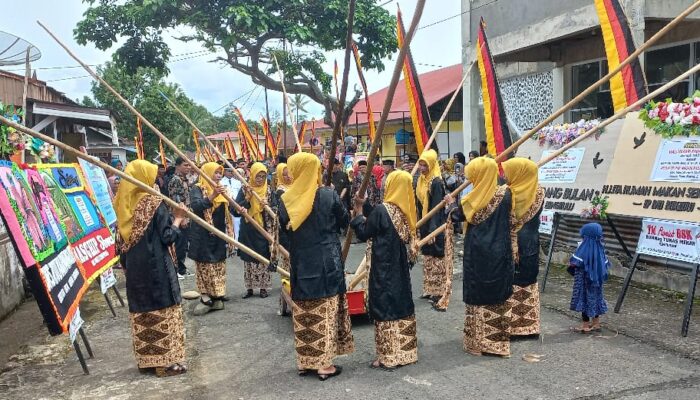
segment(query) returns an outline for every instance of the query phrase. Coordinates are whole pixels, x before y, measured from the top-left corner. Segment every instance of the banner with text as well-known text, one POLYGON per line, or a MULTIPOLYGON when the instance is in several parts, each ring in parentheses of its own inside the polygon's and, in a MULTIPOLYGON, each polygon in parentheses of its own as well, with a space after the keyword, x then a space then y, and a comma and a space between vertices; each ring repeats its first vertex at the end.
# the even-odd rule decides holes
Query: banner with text
POLYGON ((642 226, 642 230, 638 244, 637 251, 640 254, 650 255, 668 259, 682 261, 694 264, 700 263, 700 225, 675 221, 670 221, 644 218, 642 226))

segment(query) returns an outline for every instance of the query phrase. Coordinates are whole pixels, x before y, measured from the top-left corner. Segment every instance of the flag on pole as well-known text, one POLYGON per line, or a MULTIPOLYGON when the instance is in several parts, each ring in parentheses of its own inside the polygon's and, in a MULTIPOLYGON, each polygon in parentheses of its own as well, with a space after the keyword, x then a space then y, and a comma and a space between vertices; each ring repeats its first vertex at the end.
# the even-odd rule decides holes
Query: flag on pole
MULTIPOLYGON (((410 49, 408 49, 403 64, 403 73, 409 105, 413 129, 418 153, 421 154, 432 133, 432 127, 428 111, 419 81, 417 72, 411 54, 410 49)), ((401 47, 405 40, 405 30, 400 9, 399 8, 397 18, 397 30, 398 46, 401 47)), ((437 145, 435 140, 430 147, 437 151, 437 145)))
POLYGON ((485 122, 486 140, 488 147, 488 153, 495 158, 512 144, 512 138, 507 123, 504 105, 502 99, 489 46, 485 32, 485 23, 482 17, 480 23, 477 40, 477 60, 481 78, 483 105, 485 122))
POLYGON ((202 152, 200 147, 198 133, 196 129, 193 129, 192 134, 195 147, 195 160, 197 163, 201 162, 201 158, 204 156, 202 152))
POLYGON ((145 158, 145 154, 143 140, 143 133, 142 126, 140 118, 137 117, 137 122, 136 120, 137 128, 137 132, 138 134, 136 142, 137 157, 141 160, 145 158))
POLYGON ((338 79, 339 69, 337 61, 337 60, 338 59, 334 60, 334 79, 336 95, 336 99, 339 101, 340 96, 339 98, 338 79))
MULTIPOLYGON (((595 5, 599 18, 610 72, 615 69, 636 50, 627 18, 619 0, 595 0, 595 5)), ((621 71, 615 74, 610 81, 610 89, 615 113, 634 103, 647 94, 645 79, 639 58, 635 58, 631 63, 624 66, 621 71)))
MULTIPOLYGON (((307 127, 306 121, 302 121, 298 133, 298 140, 299 144, 303 147, 304 140, 305 134, 307 127)), ((302 151, 299 147, 295 145, 295 152, 302 151)))
MULTIPOLYGON (((281 140, 284 133, 280 125, 280 123, 278 123, 277 130, 277 134, 275 146, 279 153, 280 146, 281 144, 281 140)), ((286 154, 286 147, 285 149, 284 148, 286 154)))
POLYGON ((370 142, 373 142, 376 131, 374 120, 369 98, 369 94, 365 78, 362 71, 362 67, 361 60, 357 45, 353 40, 352 45, 352 51, 353 51, 359 79, 364 93, 364 100, 366 108, 368 119, 368 133, 370 142))
POLYGON ((277 146, 271 132, 268 121, 264 118, 262 118, 261 123, 266 142, 266 147, 269 151, 272 158, 276 159, 278 157, 278 153, 277 146))
POLYGON ((243 136, 243 141, 240 143, 246 142, 246 147, 250 157, 255 161, 261 160, 262 158, 258 144, 255 141, 240 110, 236 106, 234 109, 239 118, 238 128, 239 136, 243 136))
POLYGON ((224 143, 225 143, 226 153, 229 159, 233 160, 235 162, 237 159, 237 154, 235 148, 231 139, 230 136, 227 136, 224 143))
POLYGON ((167 163, 167 159, 166 157, 162 139, 159 139, 159 149, 161 161, 161 164, 166 168, 168 167, 167 163))

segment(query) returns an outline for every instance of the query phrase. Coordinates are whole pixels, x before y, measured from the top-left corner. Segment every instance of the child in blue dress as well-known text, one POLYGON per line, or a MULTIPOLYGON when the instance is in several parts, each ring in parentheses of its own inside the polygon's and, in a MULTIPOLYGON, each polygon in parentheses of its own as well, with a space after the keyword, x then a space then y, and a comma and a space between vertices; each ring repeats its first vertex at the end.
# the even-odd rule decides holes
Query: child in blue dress
POLYGON ((601 328, 599 317, 607 312, 607 306, 603 292, 603 284, 608 278, 609 261, 606 256, 603 241, 603 231, 601 225, 597 223, 588 223, 581 228, 580 233, 583 240, 570 260, 569 270, 574 276, 574 283, 570 309, 582 313, 582 322, 581 326, 573 328, 576 332, 587 333, 592 331, 599 332, 601 328))

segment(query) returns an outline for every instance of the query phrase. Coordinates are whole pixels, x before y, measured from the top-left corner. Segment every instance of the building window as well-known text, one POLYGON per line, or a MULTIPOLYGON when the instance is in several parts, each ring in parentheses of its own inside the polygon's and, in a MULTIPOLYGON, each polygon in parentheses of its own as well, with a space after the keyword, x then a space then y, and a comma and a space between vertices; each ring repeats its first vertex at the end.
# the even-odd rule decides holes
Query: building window
MULTIPOLYGON (((645 72, 650 93, 682 74, 690 68, 691 52, 691 44, 682 45, 664 48, 647 52, 645 57, 645 72)), ((686 98, 690 93, 691 79, 687 78, 655 98, 656 101, 664 100, 671 97, 675 101, 679 102, 686 98)))
MULTIPOLYGON (((613 115, 613 109, 609 83, 606 83, 585 97, 571 110, 569 115, 571 121, 577 121, 581 119, 590 120, 596 118, 607 118, 613 115)), ((572 66, 572 85, 571 89, 573 99, 608 73, 608 68, 606 60, 601 60, 572 66)))

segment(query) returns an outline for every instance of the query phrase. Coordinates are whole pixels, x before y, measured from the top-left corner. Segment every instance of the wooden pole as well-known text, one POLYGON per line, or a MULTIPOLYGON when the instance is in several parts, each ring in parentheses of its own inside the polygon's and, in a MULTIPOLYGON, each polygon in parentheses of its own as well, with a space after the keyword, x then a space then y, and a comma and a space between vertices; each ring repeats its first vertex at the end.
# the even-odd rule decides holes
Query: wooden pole
POLYGON ((643 52, 650 47, 693 12, 700 7, 700 1, 695 1, 682 13, 675 18, 639 47, 615 68, 562 107, 539 124, 527 132, 514 143, 496 157, 496 162, 502 162, 523 143, 544 127, 548 125, 565 112, 571 108, 590 94, 600 86, 607 82, 627 65, 636 59, 643 52))
MULTIPOLYGON (((431 146, 437 135, 440 128, 447 116, 451 107, 464 84, 471 71, 476 62, 472 62, 454 92, 438 122, 435 129, 427 142, 424 147, 424 151, 428 150, 431 146)), ((415 175, 417 171, 419 166, 417 161, 411 172, 411 175, 415 175)))
POLYGON ((22 103, 23 116, 22 119, 22 125, 26 125, 27 106, 28 90, 28 84, 31 71, 30 70, 30 56, 31 46, 28 46, 26 51, 25 64, 25 72, 23 92, 22 103))
MULTIPOLYGON (((345 104, 347 93, 350 64, 350 58, 352 50, 353 38, 352 38, 356 0, 350 0, 349 5, 347 21, 346 45, 344 63, 344 68, 339 100, 338 101, 338 112, 336 115, 334 127, 331 139, 331 147, 327 163, 327 170, 325 182, 325 186, 330 186, 332 181, 332 170, 334 163, 337 150, 337 141, 340 135, 342 124, 345 114, 345 104)), ((337 80, 336 82, 336 90, 337 88, 337 80)))
MULTIPOLYGON (((400 78, 405 57, 422 15, 425 4, 425 0, 418 0, 415 9, 412 21, 404 42, 399 51, 390 83, 387 90, 384 106, 380 118, 376 135, 372 144, 369 156, 367 162, 367 170, 364 176, 356 196, 363 197, 369 183, 373 165, 376 157, 388 116, 390 112, 396 88, 400 78)), ((342 254, 343 262, 346 259, 352 239, 353 231, 349 229, 343 245, 342 254)))
POLYGON ((354 277, 349 284, 347 290, 350 291, 354 289, 368 274, 367 267, 367 260, 365 255, 362 260, 360 264, 354 274, 354 277))
MULTIPOLYGON (((621 110, 598 125, 592 128, 564 146, 538 162, 538 167, 545 165, 579 143, 605 127, 646 103, 650 100, 662 94, 667 90, 694 73, 700 71, 700 63, 682 74, 636 102, 621 110)), ((445 230, 447 224, 444 224, 438 228, 419 242, 420 247, 445 230)), ((469 184, 466 181, 451 194, 452 197, 457 197, 455 196, 469 184)), ((425 216, 431 216, 431 213, 437 212, 439 204, 425 216)))
MULTIPOLYGON (((80 59, 45 26, 41 22, 37 22, 57 43, 95 79, 107 89, 137 117, 171 148, 175 153, 181 157, 209 184, 213 187, 218 186, 214 180, 202 172, 195 163, 191 160, 168 138, 125 99, 117 91, 80 59)), ((241 213, 248 222, 262 235, 270 242, 274 244, 274 238, 266 231, 248 214, 246 210, 239 205, 226 193, 222 193, 222 196, 241 213)), ((289 256, 285 249, 279 248, 283 255, 289 256)))
MULTIPOLYGON (((291 122, 292 130, 294 137, 299 153, 303 150, 299 141, 298 134, 296 126, 297 121, 291 117, 293 117, 290 105, 289 100, 284 82, 284 74, 279 65, 276 56, 273 54, 271 54, 277 68, 282 89, 283 94, 283 98, 284 104, 289 115, 289 118, 291 122)), ((286 135, 285 137, 285 144, 286 142, 286 135)))
MULTIPOLYGON (((97 158, 88 155, 70 146, 41 133, 24 126, 16 123, 0 115, 0 122, 41 140, 61 149, 116 175, 125 180, 135 185, 149 194, 158 196, 167 204, 174 208, 182 208, 190 219, 221 239, 237 247, 250 256, 265 264, 269 264, 270 261, 246 246, 238 242, 213 226, 209 224, 201 218, 161 193, 119 170, 101 161, 97 158)), ((278 267, 278 273, 288 276, 287 272, 278 267)))

